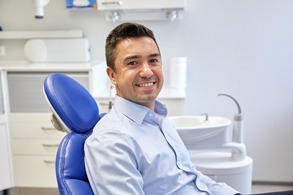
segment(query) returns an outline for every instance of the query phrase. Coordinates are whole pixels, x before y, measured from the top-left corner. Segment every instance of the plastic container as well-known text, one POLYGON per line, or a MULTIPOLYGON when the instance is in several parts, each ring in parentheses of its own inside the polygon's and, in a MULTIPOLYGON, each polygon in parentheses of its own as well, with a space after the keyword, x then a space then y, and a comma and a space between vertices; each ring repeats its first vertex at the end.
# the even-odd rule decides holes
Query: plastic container
POLYGON ((187 84, 186 85, 187 79, 187 58, 185 57, 172 57, 170 63, 170 78, 169 76, 170 82, 170 87, 173 88, 186 88, 187 84))

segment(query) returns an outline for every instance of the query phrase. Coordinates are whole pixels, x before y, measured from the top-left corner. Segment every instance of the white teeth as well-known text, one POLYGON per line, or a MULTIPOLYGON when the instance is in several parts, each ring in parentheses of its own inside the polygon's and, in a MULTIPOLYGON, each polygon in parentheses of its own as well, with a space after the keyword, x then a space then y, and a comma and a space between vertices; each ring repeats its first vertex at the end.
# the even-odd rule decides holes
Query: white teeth
POLYGON ((139 84, 140 87, 147 87, 153 85, 153 83, 146 83, 142 84, 139 84))

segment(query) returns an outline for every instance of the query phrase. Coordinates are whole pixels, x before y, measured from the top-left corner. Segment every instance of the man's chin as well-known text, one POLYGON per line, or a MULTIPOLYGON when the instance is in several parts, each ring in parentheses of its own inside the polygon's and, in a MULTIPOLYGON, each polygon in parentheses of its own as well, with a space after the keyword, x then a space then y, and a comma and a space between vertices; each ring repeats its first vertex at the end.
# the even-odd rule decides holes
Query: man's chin
POLYGON ((145 95, 137 97, 136 102, 138 102, 142 104, 151 103, 152 103, 156 100, 157 96, 153 95, 145 95))

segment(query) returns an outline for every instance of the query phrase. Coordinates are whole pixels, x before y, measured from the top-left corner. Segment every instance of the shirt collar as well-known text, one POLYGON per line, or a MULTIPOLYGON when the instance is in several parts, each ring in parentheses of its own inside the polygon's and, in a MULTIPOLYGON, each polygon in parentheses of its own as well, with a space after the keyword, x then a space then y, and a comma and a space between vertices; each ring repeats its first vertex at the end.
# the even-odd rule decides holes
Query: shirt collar
MULTIPOLYGON (((135 122, 139 125, 141 125, 144 120, 147 116, 149 112, 153 112, 153 111, 146 107, 136 103, 130 101, 125 99, 118 96, 115 97, 115 102, 113 108, 120 112, 135 122)), ((155 113, 160 115, 165 116, 167 115, 167 109, 165 105, 160 102, 156 100, 155 103, 155 113)))

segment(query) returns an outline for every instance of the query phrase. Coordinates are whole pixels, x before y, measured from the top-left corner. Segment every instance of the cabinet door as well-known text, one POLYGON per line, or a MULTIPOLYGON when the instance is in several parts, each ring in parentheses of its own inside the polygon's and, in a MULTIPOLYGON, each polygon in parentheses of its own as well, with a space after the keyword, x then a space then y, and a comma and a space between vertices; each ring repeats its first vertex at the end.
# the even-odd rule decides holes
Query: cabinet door
POLYGON ((0 181, 0 190, 8 189, 8 188, 12 187, 12 177, 11 166, 12 166, 10 153, 8 136, 7 133, 7 127, 6 122, 3 116, 0 116, 0 159, 0 174, 1 172, 0 181))
POLYGON ((55 155, 15 155, 14 158, 14 162, 15 182, 16 186, 27 187, 50 188, 56 188, 57 186, 57 182, 55 174, 55 155))
MULTIPOLYGON (((8 85, 10 104, 10 112, 50 112, 48 104, 43 93, 43 84, 45 77, 51 72, 8 72, 7 78, 8 80, 8 85)), ((64 73, 81 83, 85 88, 89 89, 89 72, 80 72, 76 73, 64 73)))

